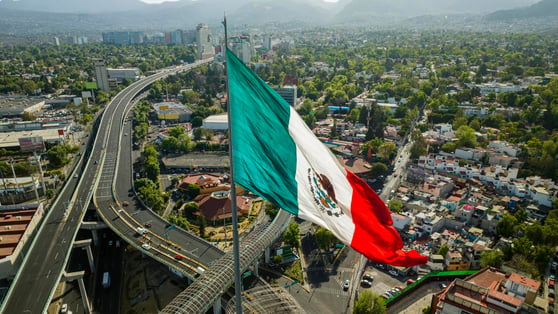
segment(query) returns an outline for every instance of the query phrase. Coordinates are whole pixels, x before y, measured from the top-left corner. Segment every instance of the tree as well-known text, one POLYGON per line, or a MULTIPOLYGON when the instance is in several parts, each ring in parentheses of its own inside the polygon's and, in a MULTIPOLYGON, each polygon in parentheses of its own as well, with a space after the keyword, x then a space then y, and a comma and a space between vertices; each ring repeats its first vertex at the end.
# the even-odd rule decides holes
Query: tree
POLYGON ((532 242, 527 238, 523 237, 524 238, 518 238, 513 241, 513 252, 516 254, 520 254, 524 256, 528 259, 532 257, 531 255, 533 252, 534 247, 532 242))
POLYGON ((182 216, 186 218, 190 218, 194 217, 194 213, 198 211, 199 211, 199 204, 195 202, 189 202, 185 204, 183 208, 182 216))
POLYGON ((411 146, 410 153, 410 158, 415 159, 421 156, 426 155, 427 151, 427 147, 426 142, 422 134, 419 130, 415 130, 412 134, 413 145, 411 146))
POLYGON ((387 160, 394 154, 396 150, 396 146, 395 143, 391 142, 385 142, 378 148, 378 153, 376 153, 384 159, 387 160))
POLYGON ((497 225, 496 232, 497 230, 498 235, 502 236, 503 237, 510 237, 514 232, 515 227, 518 223, 517 218, 509 214, 505 213, 500 220, 497 225))
POLYGON ((377 294, 368 290, 361 292, 355 302, 353 310, 353 314, 380 314, 387 313, 387 310, 384 299, 377 294))
POLYGON ((207 223, 205 218, 203 215, 199 215, 197 219, 197 223, 199 228, 199 233, 200 237, 204 238, 205 236, 205 230, 207 223))
POLYGON ((403 205, 402 201, 396 198, 392 198, 388 203, 388 208, 392 211, 397 213, 400 212, 403 206, 403 205))
POLYGON ((185 194, 191 199, 193 199, 200 194, 201 190, 201 187, 197 184, 189 184, 186 189, 185 194))
POLYGON ((371 172, 372 176, 377 177, 386 173, 388 169, 388 168, 385 164, 381 162, 376 162, 378 163, 373 163, 371 166, 371 172))
POLYGON ((290 223, 286 231, 284 232, 283 237, 283 241, 292 247, 298 249, 300 246, 300 234, 299 227, 297 223, 290 223))
POLYGON ((280 209, 279 207, 278 207, 272 203, 268 202, 266 202, 265 209, 265 213, 272 219, 276 216, 280 209))
POLYGON ((445 242, 439 249, 437 253, 440 255, 444 256, 444 258, 447 254, 449 250, 449 247, 445 242))
POLYGON ((491 266, 496 268, 500 268, 502 266, 504 259, 504 254, 501 250, 497 249, 498 250, 493 250, 481 252, 480 259, 481 268, 483 268, 487 266, 491 266))
POLYGON ((331 247, 337 240, 331 231, 322 227, 318 227, 318 228, 315 233, 315 238, 317 245, 320 250, 326 251, 330 249, 331 247))
POLYGON ((49 161, 51 167, 54 168, 58 168, 63 166, 67 164, 69 161, 67 158, 67 151, 65 146, 63 145, 55 145, 47 151, 47 158, 49 161))
POLYGON ((458 130, 454 133, 458 139, 458 145, 461 146, 473 148, 477 146, 476 134, 474 129, 466 125, 461 125, 458 130))

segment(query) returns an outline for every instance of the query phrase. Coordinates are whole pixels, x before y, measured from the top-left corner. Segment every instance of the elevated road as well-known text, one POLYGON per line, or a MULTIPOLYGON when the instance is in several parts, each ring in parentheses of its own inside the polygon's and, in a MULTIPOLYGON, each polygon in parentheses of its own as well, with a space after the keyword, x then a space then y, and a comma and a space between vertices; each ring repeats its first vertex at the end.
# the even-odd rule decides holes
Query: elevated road
MULTIPOLYGON (((177 72, 192 69, 201 63, 197 63, 163 70, 132 84, 116 96, 106 107, 99 123, 94 126, 94 133, 90 136, 95 137, 94 142, 82 156, 75 169, 46 213, 44 220, 36 234, 29 250, 26 254, 0 309, 1 313, 42 313, 46 311, 69 258, 71 249, 87 207, 96 190, 101 199, 97 201, 108 221, 114 218, 108 211, 113 209, 105 195, 107 174, 114 173, 118 143, 112 137, 118 139, 124 110, 128 108, 129 101, 155 81, 177 72), (106 171, 103 167, 103 162, 107 166, 106 171)), ((206 245, 199 249, 199 254, 204 256, 206 261, 220 257, 223 253, 216 249, 210 249, 206 245)), ((135 239, 130 231, 121 231, 127 234, 126 238, 135 239)), ((188 241, 183 241, 179 244, 194 249, 194 245, 188 246, 188 241)), ((117 230, 129 230, 120 224, 117 230)), ((159 249, 154 249, 152 254, 159 255, 159 249)), ((205 60, 203 64, 213 60, 205 60)))
MULTIPOLYGON (((133 187, 131 151, 132 145, 132 123, 127 121, 133 105, 133 98, 142 92, 152 81, 146 81, 144 84, 127 88, 122 96, 112 101, 99 128, 105 130, 103 150, 99 160, 101 170, 95 192, 94 200, 98 213, 109 227, 122 238, 156 260, 174 268, 190 278, 194 279, 209 266, 224 254, 221 250, 204 240, 179 228, 169 228, 168 222, 152 211, 144 207, 133 195, 133 187), (142 228, 145 233, 140 235, 137 228, 142 228), (128 202, 129 206, 121 206, 124 201, 128 202), (150 224, 149 228, 144 227, 146 223, 150 224), (174 258, 181 254, 181 259, 174 258)), ((184 66, 182 70, 188 70, 200 64, 200 63, 184 66)))

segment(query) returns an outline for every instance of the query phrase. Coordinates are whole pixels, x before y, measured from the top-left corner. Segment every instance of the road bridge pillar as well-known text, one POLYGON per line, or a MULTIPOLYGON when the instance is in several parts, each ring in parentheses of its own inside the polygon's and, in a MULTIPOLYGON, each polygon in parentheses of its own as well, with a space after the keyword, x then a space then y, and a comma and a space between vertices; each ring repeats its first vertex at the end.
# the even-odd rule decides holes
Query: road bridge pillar
POLYGON ((87 314, 91 313, 91 308, 87 293, 83 279, 83 277, 79 279, 78 280, 78 284, 82 298, 85 312, 87 314))
POLYGON ((259 277, 259 270, 258 266, 259 262, 257 261, 255 261, 253 265, 253 272, 256 277, 259 277))
POLYGON ((92 251, 91 246, 86 246, 85 248, 87 255, 91 272, 91 273, 95 273, 96 272, 95 267, 93 255, 92 251))
POLYGON ((96 229, 92 229, 91 231, 94 245, 97 246, 99 245, 99 238, 98 233, 96 229))
POLYGON ((264 258, 265 264, 269 264, 271 262, 270 253, 270 247, 266 247, 265 250, 264 254, 264 258))
POLYGON ((214 304, 213 307, 213 313, 216 314, 220 314, 222 313, 222 309, 221 298, 218 298, 214 304))

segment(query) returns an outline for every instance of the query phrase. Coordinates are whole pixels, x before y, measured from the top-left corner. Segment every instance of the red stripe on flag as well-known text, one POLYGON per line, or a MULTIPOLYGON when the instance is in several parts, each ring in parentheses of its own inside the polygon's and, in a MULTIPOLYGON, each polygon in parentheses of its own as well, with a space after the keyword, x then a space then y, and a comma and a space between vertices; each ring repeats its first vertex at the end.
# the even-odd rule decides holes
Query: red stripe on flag
POLYGON ((347 173, 347 179, 353 189, 351 205, 351 213, 353 222, 355 225, 355 231, 352 240, 351 247, 361 253, 374 262, 407 267, 427 263, 427 257, 420 255, 416 250, 402 251, 403 243, 397 231, 392 225, 392 220, 389 210, 385 204, 373 190, 361 179, 348 170, 347 173))

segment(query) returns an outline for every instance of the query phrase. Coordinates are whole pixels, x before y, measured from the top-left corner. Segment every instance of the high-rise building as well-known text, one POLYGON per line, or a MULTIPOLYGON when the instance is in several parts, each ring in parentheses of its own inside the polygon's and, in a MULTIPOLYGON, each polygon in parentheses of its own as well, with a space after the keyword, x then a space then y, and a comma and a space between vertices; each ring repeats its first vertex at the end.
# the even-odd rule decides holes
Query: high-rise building
POLYGON ((272 39, 271 35, 264 35, 263 39, 263 43, 262 44, 263 48, 267 50, 271 50, 272 48, 272 39))
POLYGON ((235 37, 229 37, 229 44, 231 51, 233 51, 238 58, 242 60, 245 64, 249 63, 253 54, 252 44, 249 36, 239 36, 235 37))
POLYGON ((142 44, 144 41, 144 36, 145 36, 144 32, 136 31, 138 32, 131 32, 123 31, 121 32, 112 32, 102 33, 103 43, 110 44, 122 45, 137 44, 142 44))
POLYGON ((296 102, 297 94, 297 86, 284 86, 282 87, 273 89, 291 106, 295 106, 296 102))
POLYGON ((95 76, 98 88, 104 91, 109 91, 108 73, 106 65, 103 59, 95 59, 94 62, 94 66, 95 76))
POLYGON ((183 44, 183 34, 182 30, 177 30, 170 32, 170 43, 173 44, 179 45, 183 44))
POLYGON ((211 43, 211 32, 206 24, 199 24, 196 29, 196 40, 198 52, 198 59, 200 60, 211 57, 215 54, 213 45, 211 43))

